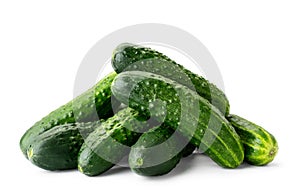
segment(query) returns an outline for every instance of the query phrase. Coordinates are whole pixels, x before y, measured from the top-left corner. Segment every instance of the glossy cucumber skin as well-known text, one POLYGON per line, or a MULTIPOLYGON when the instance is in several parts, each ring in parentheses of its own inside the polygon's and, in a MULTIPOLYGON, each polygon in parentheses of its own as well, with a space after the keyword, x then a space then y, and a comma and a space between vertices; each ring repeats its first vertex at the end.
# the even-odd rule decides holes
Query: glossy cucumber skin
POLYGON ((101 121, 95 121, 97 122, 80 123, 66 124, 57 126, 50 129, 38 136, 31 146, 27 152, 28 159, 35 165, 41 168, 48 170, 60 170, 73 169, 77 168, 77 156, 81 146, 84 142, 84 138, 95 129, 101 125, 101 121))
POLYGON ((185 156, 190 155, 194 149, 194 146, 185 142, 182 136, 170 128, 166 126, 160 126, 151 129, 142 135, 139 139, 131 148, 129 156, 129 165, 132 171, 140 175, 149 176, 157 176, 166 174, 176 167, 184 153, 185 156))
MULTIPOLYGON (((113 115, 112 107, 118 105, 112 105, 111 95, 111 91, 110 87, 112 82, 116 75, 114 71, 101 80, 93 87, 71 101, 55 110, 37 122, 29 129, 25 133, 22 137, 20 141, 20 147, 24 155, 27 157, 27 151, 36 138, 38 136, 48 130, 56 126, 65 124, 70 123, 95 121, 100 119, 109 117, 113 115), (76 111, 74 114, 74 109, 76 111)), ((119 103, 113 100, 113 104, 117 104, 119 103)))
POLYGON ((216 107, 220 110, 219 111, 225 115, 229 114, 230 107, 229 102, 225 94, 221 90, 204 78, 184 68, 182 65, 178 64, 165 55, 159 52, 152 49, 128 43, 124 43, 119 45, 114 51, 112 58, 112 65, 115 71, 119 73, 126 71, 142 71, 154 73, 165 77, 175 81, 197 92, 201 96, 206 99, 216 107))
POLYGON ((230 124, 220 112, 205 99, 200 96, 195 92, 184 86, 162 76, 151 73, 138 71, 128 71, 120 74, 116 77, 112 85, 112 93, 118 100, 132 108, 140 111, 141 114, 153 117, 159 121, 163 121, 166 125, 178 130, 182 135, 191 140, 190 143, 205 151, 206 154, 218 164, 223 167, 232 168, 238 167, 242 162, 244 158, 243 148, 238 135, 230 124), (159 106, 153 104, 159 100, 163 104, 159 106), (185 97, 180 99, 179 97, 185 97))
POLYGON ((146 117, 142 116, 136 111, 130 108, 125 108, 113 116, 102 123, 102 127, 98 128, 94 131, 86 138, 85 142, 81 148, 78 158, 78 167, 79 171, 86 175, 90 176, 94 176, 99 175, 103 173, 108 170, 121 160, 125 156, 129 154, 130 148, 138 139, 142 133, 146 130, 150 128, 150 126, 146 119, 146 117))
POLYGON ((265 165, 273 161, 278 151, 278 144, 274 136, 262 127, 255 124, 243 118, 236 115, 230 114, 227 118, 233 126, 240 137, 245 149, 245 161, 253 165, 262 166, 260 165, 265 165))

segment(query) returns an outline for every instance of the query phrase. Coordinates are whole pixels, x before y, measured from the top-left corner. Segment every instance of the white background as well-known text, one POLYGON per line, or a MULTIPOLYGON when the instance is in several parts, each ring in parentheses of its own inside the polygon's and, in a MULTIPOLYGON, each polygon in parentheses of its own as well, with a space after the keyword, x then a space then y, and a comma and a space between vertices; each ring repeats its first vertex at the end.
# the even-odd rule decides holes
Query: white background
POLYGON ((0 1, 0 73, 1 95, 0 101, 1 111, 1 161, 1 187, 31 189, 132 189, 174 188, 225 189, 284 188, 289 186, 299 187, 296 176, 299 169, 299 102, 300 92, 299 88, 300 40, 300 1, 264 1, 260 0, 244 1, 184 1, 178 4, 174 1, 106 1, 102 3, 98 1, 32 1, 0 1), (220 168, 206 157, 198 155, 185 159, 169 175, 153 178, 140 177, 127 169, 115 169, 99 177, 89 178, 76 171, 64 172, 48 172, 34 166, 23 157, 18 145, 20 137, 33 123, 59 106, 72 99, 75 75, 84 55, 99 39, 116 30, 129 25, 149 22, 170 24, 181 28, 196 36, 210 51, 218 64, 222 74, 227 95, 231 103, 231 112, 245 117, 263 126, 277 137, 280 148, 278 155, 273 163, 265 167, 253 167, 246 165, 234 170, 220 168))

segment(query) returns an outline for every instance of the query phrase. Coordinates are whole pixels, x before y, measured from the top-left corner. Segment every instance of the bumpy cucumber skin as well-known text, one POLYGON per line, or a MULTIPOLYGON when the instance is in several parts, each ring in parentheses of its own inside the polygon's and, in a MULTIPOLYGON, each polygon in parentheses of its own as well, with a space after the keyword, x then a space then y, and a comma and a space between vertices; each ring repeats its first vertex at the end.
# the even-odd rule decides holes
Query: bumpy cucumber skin
POLYGON ((149 124, 146 120, 144 116, 140 116, 138 112, 130 108, 125 108, 113 116, 102 123, 102 127, 98 128, 87 137, 84 144, 81 148, 78 159, 78 170, 84 174, 90 176, 94 176, 99 175, 110 169, 112 167, 117 163, 125 156, 129 153, 130 147, 137 141, 140 136, 145 130, 149 129, 149 124))
POLYGON ((174 129, 178 128, 182 135, 191 140, 192 144, 202 149, 208 149, 204 152, 218 164, 223 167, 232 168, 238 167, 242 162, 244 158, 243 146, 242 145, 239 137, 231 125, 219 111, 206 100, 190 89, 171 80, 156 74, 138 71, 130 71, 128 72, 123 72, 116 77, 112 85, 112 92, 118 100, 132 108, 138 110, 142 113, 148 116, 154 117, 160 119, 162 115, 164 118, 164 123, 174 129), (151 110, 147 108, 153 107, 152 102, 156 102, 154 101, 159 100, 165 103, 166 107, 166 111, 162 110, 160 106, 154 106, 155 110, 154 116, 150 114, 151 110), (183 106, 190 110, 186 112, 181 112, 181 107, 183 106), (198 109, 199 113, 199 116, 195 115, 198 109), (177 97, 186 97, 181 100, 177 97), (197 107, 193 106, 195 105, 200 105, 197 107))
POLYGON ((131 71, 133 70, 149 72, 164 76, 164 77, 168 78, 188 87, 189 88, 196 91, 199 95, 206 99, 216 107, 220 110, 219 111, 225 115, 228 115, 230 107, 229 102, 225 94, 213 84, 204 78, 186 69, 181 65, 178 64, 165 55, 159 52, 152 49, 128 43, 124 43, 119 45, 114 51, 112 58, 112 65, 114 69, 118 74, 124 71, 131 71))
POLYGON ((186 156, 192 154, 191 150, 195 149, 193 145, 187 144, 181 151, 181 146, 183 146, 184 140, 182 136, 173 130, 166 126, 160 126, 151 129, 142 135, 139 139, 131 148, 129 156, 129 165, 131 170, 140 175, 147 176, 158 176, 166 174, 176 167, 184 153, 186 156), (157 145, 162 147, 156 147, 157 145), (152 147, 153 149, 148 149, 152 147))
POLYGON ((272 162, 276 155, 278 151, 278 144, 274 136, 263 128, 243 118, 236 115, 230 114, 227 118, 233 126, 240 137, 245 149, 245 161, 253 165, 262 166, 272 162))
POLYGON ((31 146, 27 151, 28 159, 35 165, 41 168, 48 170, 60 170, 73 169, 77 168, 77 156, 85 137, 90 133, 97 127, 101 125, 100 121, 96 121, 98 122, 80 123, 66 124, 57 126, 50 129, 38 136, 31 146))
MULTIPOLYGON (((22 137, 20 141, 20 147, 24 155, 27 157, 27 151, 36 138, 38 136, 44 132, 58 125, 62 125, 67 123, 84 122, 95 121, 100 119, 109 117, 113 115, 112 107, 118 105, 112 105, 111 96, 111 92, 110 87, 112 82, 116 75, 116 72, 111 73, 100 81, 93 87, 71 101, 55 110, 37 122, 29 129, 26 132, 22 137), (73 111, 76 110, 76 113, 73 111)), ((113 103, 118 104, 115 100, 113 103)))

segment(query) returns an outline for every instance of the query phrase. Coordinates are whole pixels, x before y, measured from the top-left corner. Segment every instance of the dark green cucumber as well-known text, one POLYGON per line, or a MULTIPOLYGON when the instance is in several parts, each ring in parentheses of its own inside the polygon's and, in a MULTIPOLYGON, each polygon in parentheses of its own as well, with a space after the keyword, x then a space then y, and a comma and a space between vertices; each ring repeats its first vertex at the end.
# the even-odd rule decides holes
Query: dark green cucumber
POLYGON ((28 159, 35 165, 41 168, 48 170, 61 170, 72 169, 77 168, 77 156, 81 146, 84 142, 84 138, 96 128, 100 126, 101 122, 97 121, 98 122, 80 123, 66 124, 57 126, 50 129, 38 136, 31 146, 27 152, 28 159))
POLYGON ((118 46, 114 51, 112 58, 112 65, 114 69, 118 74, 124 71, 133 71, 131 70, 144 71, 154 73, 168 78, 188 87, 189 88, 196 91, 199 95, 206 99, 221 111, 220 112, 228 116, 230 107, 229 102, 227 98, 224 93, 213 84, 204 78, 184 68, 182 65, 178 64, 165 55, 159 52, 152 49, 128 43, 125 43, 118 46))
POLYGON ((262 166, 260 165, 265 165, 271 162, 275 157, 277 153, 278 149, 278 145, 275 137, 263 128, 243 118, 236 115, 231 114, 227 118, 235 129, 240 137, 245 149, 245 161, 253 165, 262 166))
POLYGON ((230 124, 220 112, 205 99, 192 90, 184 86, 162 76, 151 73, 138 71, 128 71, 120 74, 116 77, 112 85, 112 93, 118 100, 132 108, 137 110, 144 115, 158 120, 171 127, 180 131, 182 135, 189 139, 192 144, 198 147, 213 159, 217 163, 221 166, 230 168, 234 168, 240 165, 243 160, 244 156, 243 148, 238 135, 230 124))
POLYGON ((93 132, 86 138, 85 142, 81 148, 78 159, 78 167, 79 171, 86 175, 93 176, 101 174, 108 170, 116 164, 125 156, 129 153, 130 147, 137 141, 140 136, 145 130, 149 129, 149 124, 146 120, 144 116, 140 116, 138 112, 130 108, 125 108, 117 113, 112 117, 103 122, 101 128, 98 128, 93 132))
POLYGON ((129 156, 129 165, 132 171, 140 175, 149 176, 154 176, 163 175, 168 173, 176 167, 183 155, 183 154, 187 155, 191 154, 191 150, 195 149, 193 145, 187 143, 180 134, 177 133, 173 130, 168 127, 164 126, 160 126, 151 129, 142 135, 139 139, 131 148, 129 156))
MULTIPOLYGON (((27 151, 30 147, 33 142, 34 142, 35 138, 44 132, 58 125, 62 125, 68 123, 82 122, 86 122, 98 120, 102 118, 106 118, 113 115, 112 106, 111 96, 111 92, 110 87, 112 82, 116 75, 117 74, 113 72, 104 78, 100 81, 93 87, 71 101, 64 105, 60 107, 34 124, 22 137, 20 141, 20 147, 22 151, 25 156, 27 155, 27 151)), ((115 103, 117 101, 112 101, 115 103)))

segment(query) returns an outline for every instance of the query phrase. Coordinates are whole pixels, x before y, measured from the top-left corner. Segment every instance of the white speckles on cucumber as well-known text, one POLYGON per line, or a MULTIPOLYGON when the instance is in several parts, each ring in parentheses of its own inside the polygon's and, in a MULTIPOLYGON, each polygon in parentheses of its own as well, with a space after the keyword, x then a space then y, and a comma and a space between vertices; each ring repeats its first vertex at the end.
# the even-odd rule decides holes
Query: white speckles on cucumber
POLYGON ((69 117, 68 114, 65 114, 63 117, 63 119, 67 119, 69 117))
POLYGON ((58 120, 53 120, 53 124, 54 126, 58 125, 59 121, 58 123, 58 120))
POLYGON ((68 115, 68 117, 73 117, 74 116, 73 112, 74 111, 70 112, 66 115, 68 115))
MULTIPOLYGON (((150 81, 151 84, 157 84, 158 88, 154 89, 152 85, 148 86, 141 82, 139 88, 134 88, 129 95, 129 107, 142 111, 150 106, 149 100, 158 100, 166 106, 166 108, 154 105, 151 112, 160 123, 162 121, 166 124, 175 129, 179 126, 179 131, 188 138, 190 138, 194 145, 199 145, 202 139, 203 135, 195 135, 195 130, 200 131, 200 129, 206 129, 209 125, 209 118, 212 119, 211 124, 218 126, 222 126, 222 130, 226 131, 226 140, 224 136, 218 137, 218 130, 214 135, 219 141, 209 146, 209 149, 214 151, 208 152, 208 155, 219 164, 225 167, 236 167, 243 161, 243 149, 237 136, 233 130, 227 125, 221 125, 225 118, 217 111, 209 109, 209 102, 200 96, 194 91, 181 84, 162 76, 139 71, 127 71, 118 75, 115 80, 121 79, 120 83, 125 83, 129 81, 150 81), (147 100, 142 100, 141 96, 149 93, 147 100), (218 150, 222 150, 222 155, 218 154, 218 150), (229 149, 227 143, 231 145, 229 149), (172 99, 171 103, 168 102, 172 99), (130 103, 134 102, 138 104, 130 103)), ((113 95, 122 102, 122 100, 124 95, 122 86, 117 86, 119 90, 115 90, 116 94, 113 95)), ((205 138, 206 142, 210 145, 209 138, 205 138)), ((148 114, 148 112, 140 112, 144 114, 148 114)), ((112 85, 112 89, 114 89, 114 85, 112 85)), ((212 129, 216 129, 212 125, 212 129)))
MULTIPOLYGON (((151 103, 149 104, 149 108, 153 108, 155 106, 153 105, 155 104, 151 103)), ((150 102, 152 101, 148 101, 150 102)))
POLYGON ((204 78, 184 68, 182 65, 178 64, 165 55, 161 53, 150 48, 139 46, 132 44, 122 44, 116 48, 115 55, 122 54, 129 52, 127 56, 120 59, 112 59, 112 63, 115 69, 119 72, 123 72, 125 67, 133 65, 142 60, 146 63, 142 66, 133 67, 126 71, 132 70, 136 70, 148 72, 157 74, 165 77, 175 81, 197 92, 201 96, 205 98, 211 102, 215 106, 220 109, 222 113, 226 115, 229 114, 229 102, 224 93, 214 85, 204 78), (134 54, 130 52, 135 52, 134 54))
POLYGON ((103 135, 98 129, 91 133, 85 141, 86 146, 83 146, 81 152, 85 154, 79 154, 79 164, 82 168, 84 173, 88 175, 97 175, 105 171, 116 163, 120 161, 126 153, 123 146, 119 145, 122 144, 128 146, 132 146, 136 141, 141 134, 135 131, 143 131, 149 128, 147 122, 138 120, 137 117, 140 117, 138 112, 130 108, 125 108, 113 116, 102 123, 101 128, 105 128, 105 132, 103 135))

